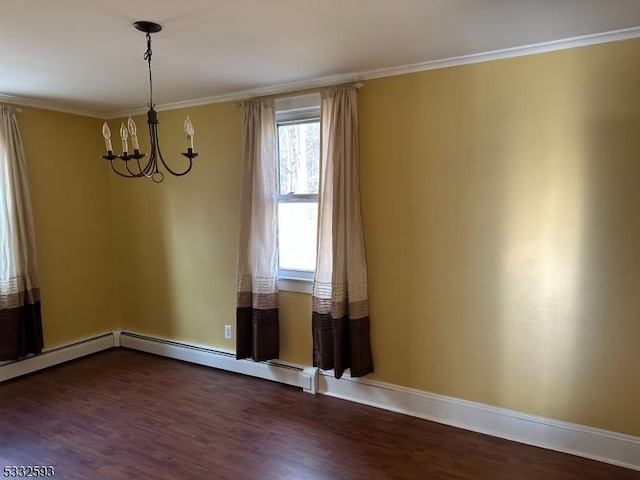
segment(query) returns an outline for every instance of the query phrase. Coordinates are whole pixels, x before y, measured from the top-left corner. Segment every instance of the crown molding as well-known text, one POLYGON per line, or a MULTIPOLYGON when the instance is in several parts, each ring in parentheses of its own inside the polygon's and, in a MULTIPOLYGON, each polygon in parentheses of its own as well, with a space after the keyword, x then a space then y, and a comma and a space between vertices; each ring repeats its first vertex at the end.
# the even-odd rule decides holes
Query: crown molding
POLYGON ((63 103, 47 100, 8 95, 0 93, 0 102, 9 104, 42 109, 72 114, 76 115, 101 119, 105 119, 105 114, 68 106, 63 103))
POLYGON ((513 58, 581 47, 632 39, 640 37, 640 26, 624 29, 573 37, 558 40, 503 49, 419 63, 397 67, 386 68, 364 72, 359 75, 365 80, 407 74, 491 61, 513 58))
MULTIPOLYGON (((347 82, 381 78, 478 63, 519 57, 631 39, 640 38, 640 26, 630 28, 592 34, 551 41, 479 53, 394 67, 322 77, 239 91, 227 94, 156 105, 156 111, 164 111, 241 100, 253 97, 282 94, 302 90, 321 88, 347 82)), ((147 108, 103 113, 92 112, 74 108, 55 102, 31 99, 0 94, 0 101, 25 106, 40 108, 98 118, 107 120, 146 113, 147 108)))

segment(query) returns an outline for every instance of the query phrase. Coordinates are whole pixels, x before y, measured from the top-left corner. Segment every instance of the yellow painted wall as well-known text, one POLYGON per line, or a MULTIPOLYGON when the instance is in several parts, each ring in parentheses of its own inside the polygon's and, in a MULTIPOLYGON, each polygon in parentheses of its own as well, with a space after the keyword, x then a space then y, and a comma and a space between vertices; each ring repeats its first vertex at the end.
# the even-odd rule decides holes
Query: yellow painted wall
POLYGON ((42 301, 42 311, 45 348, 51 348, 112 330, 117 314, 114 283, 115 273, 108 173, 103 160, 97 156, 101 145, 100 128, 102 121, 85 117, 22 106, 18 118, 27 160, 35 226, 42 301))
MULTIPOLYGON (((118 279, 117 283, 122 324, 125 329, 141 333, 229 349, 235 349, 235 342, 223 339, 224 323, 235 325, 235 271, 237 252, 240 171, 241 113, 232 103, 226 103, 187 109, 195 128, 195 148, 199 153, 191 173, 183 177, 167 176, 162 184, 155 184, 148 179, 127 179, 111 175, 111 182, 118 279)), ((178 153, 186 151, 186 140, 183 132, 184 110, 159 112, 161 146, 166 161, 181 170, 186 160, 178 153)), ((150 151, 141 141, 147 137, 145 116, 135 118, 140 133, 142 151, 150 151)), ((117 131, 119 123, 110 121, 111 131, 117 131)))
POLYGON ((360 94, 362 196, 369 271, 373 346, 377 370, 374 378, 419 389, 640 436, 640 347, 640 215, 640 40, 629 41, 369 81, 360 94))
MULTIPOLYGON (((640 40, 628 41, 369 81, 359 93, 362 201, 369 270, 372 335, 376 372, 372 379, 640 436, 640 383, 636 370, 640 362, 640 294, 640 217, 635 211, 640 202, 640 40)), ((196 128, 196 149, 201 153, 191 174, 181 179, 169 178, 162 184, 111 177, 119 306, 123 329, 232 350, 234 343, 223 339, 223 325, 235 321, 235 265, 237 253, 241 112, 229 103, 159 113, 163 153, 175 160, 185 144, 181 123, 188 112, 196 128)), ((282 359, 308 365, 311 360, 309 296, 283 292, 281 309, 282 359)))

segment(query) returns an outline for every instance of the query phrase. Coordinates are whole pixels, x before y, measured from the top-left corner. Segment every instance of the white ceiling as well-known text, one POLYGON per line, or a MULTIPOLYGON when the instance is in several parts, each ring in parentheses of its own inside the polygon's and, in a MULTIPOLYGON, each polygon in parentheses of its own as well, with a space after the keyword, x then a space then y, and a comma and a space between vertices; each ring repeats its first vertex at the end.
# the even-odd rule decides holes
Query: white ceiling
POLYGON ((148 97, 144 34, 132 28, 133 21, 148 20, 162 24, 163 31, 153 35, 154 101, 159 105, 207 99, 302 87, 320 79, 326 83, 361 78, 363 73, 384 69, 640 26, 640 0, 173 0, 15 0, 2 2, 0 9, 0 99, 35 103, 102 117, 145 107, 148 97))

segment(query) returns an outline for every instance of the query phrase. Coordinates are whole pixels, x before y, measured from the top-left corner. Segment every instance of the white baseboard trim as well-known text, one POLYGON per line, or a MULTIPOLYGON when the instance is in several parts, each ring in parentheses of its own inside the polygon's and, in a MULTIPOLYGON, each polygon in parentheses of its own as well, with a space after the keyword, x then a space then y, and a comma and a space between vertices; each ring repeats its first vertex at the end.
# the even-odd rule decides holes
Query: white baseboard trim
POLYGON ((278 382, 299 387, 309 393, 316 393, 317 379, 317 369, 300 366, 278 361, 256 362, 249 360, 236 360, 234 353, 216 350, 203 346, 182 343, 138 334, 124 331, 119 334, 120 346, 171 358, 251 376, 278 382))
POLYGON ((435 394, 372 380, 352 378, 345 374, 339 381, 328 372, 320 372, 318 382, 318 393, 417 417, 460 428, 519 442, 575 455, 640 471, 640 438, 604 430, 519 412, 483 404, 435 394))
POLYGON ((0 363, 0 382, 14 378, 115 347, 123 347, 220 369, 296 386, 309 393, 319 393, 464 429, 592 459, 640 471, 640 438, 595 428, 426 392, 373 380, 352 378, 346 374, 339 381, 329 372, 320 372, 315 368, 280 362, 255 362, 248 360, 236 360, 234 353, 117 330, 70 344, 45 351, 40 354, 17 361, 0 363))
POLYGON ((114 347, 114 334, 111 332, 105 334, 93 337, 66 345, 44 351, 37 355, 30 356, 20 360, 4 363, 0 365, 0 382, 38 371, 47 368, 72 360, 76 359, 114 347))
POLYGON ((121 345, 120 340, 120 336, 122 332, 122 330, 115 330, 113 331, 114 341, 114 347, 120 347, 121 345))

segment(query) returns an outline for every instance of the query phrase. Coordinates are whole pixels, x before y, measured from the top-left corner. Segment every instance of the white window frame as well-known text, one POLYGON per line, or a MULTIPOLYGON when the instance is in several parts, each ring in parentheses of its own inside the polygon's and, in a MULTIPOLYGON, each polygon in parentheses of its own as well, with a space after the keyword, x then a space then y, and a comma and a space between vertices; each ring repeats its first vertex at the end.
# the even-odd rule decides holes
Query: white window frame
MULTIPOLYGON (((275 100, 276 118, 276 129, 281 125, 320 121, 321 94, 309 94, 292 97, 279 98, 275 100)), ((308 271, 285 269, 278 268, 279 289, 283 291, 290 291, 302 293, 312 293, 312 285, 315 271, 308 271)), ((318 203, 318 194, 290 194, 278 195, 278 203, 289 203, 302 202, 307 203, 311 201, 318 203)), ((278 153, 278 169, 280 163, 278 153)))

